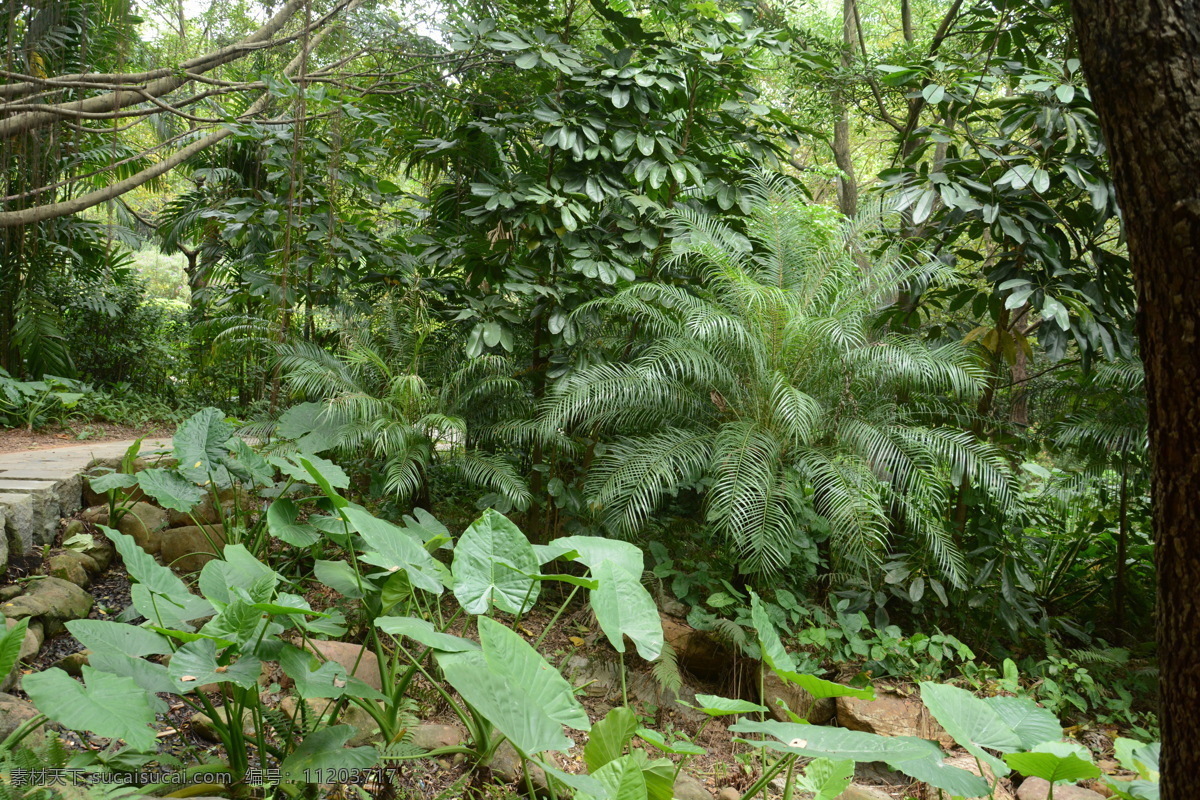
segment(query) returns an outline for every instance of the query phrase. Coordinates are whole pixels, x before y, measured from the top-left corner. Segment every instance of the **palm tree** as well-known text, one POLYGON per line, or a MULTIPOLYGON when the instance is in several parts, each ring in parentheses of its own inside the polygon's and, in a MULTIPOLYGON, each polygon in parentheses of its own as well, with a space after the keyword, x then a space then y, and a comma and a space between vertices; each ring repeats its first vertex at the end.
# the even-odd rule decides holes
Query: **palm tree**
POLYGON ((293 397, 326 403, 325 417, 336 426, 336 449, 346 455, 369 455, 383 462, 384 490, 428 508, 427 473, 431 462, 444 460, 470 482, 495 492, 516 509, 527 509, 532 499, 524 481, 505 457, 473 447, 467 420, 479 418, 478 407, 485 404, 494 413, 521 401, 522 388, 511 376, 511 364, 499 356, 483 356, 446 375, 438 390, 431 389, 423 376, 425 342, 436 326, 425 319, 419 299, 408 297, 383 304, 382 320, 373 328, 360 320, 340 326, 341 344, 331 351, 309 341, 279 345, 281 371, 293 397))
POLYGON ((771 572, 787 566, 794 550, 810 535, 814 513, 830 532, 833 566, 869 567, 902 535, 908 549, 925 552, 949 580, 960 585, 963 560, 947 521, 951 486, 968 478, 1004 505, 1011 501, 1009 469, 1001 454, 966 429, 987 375, 968 348, 957 343, 931 347, 914 337, 888 332, 873 323, 876 312, 893 301, 898 288, 937 277, 938 268, 912 265, 888 249, 869 259, 865 225, 849 223, 831 234, 814 224, 813 210, 782 180, 762 179, 753 186, 755 201, 744 234, 708 217, 679 211, 672 260, 702 275, 702 291, 655 283, 640 283, 590 305, 591 310, 631 319, 647 337, 631 361, 588 367, 559 382, 540 413, 543 430, 610 431, 616 437, 590 471, 587 486, 593 503, 617 535, 635 535, 665 496, 706 479, 705 521, 750 571, 771 572))

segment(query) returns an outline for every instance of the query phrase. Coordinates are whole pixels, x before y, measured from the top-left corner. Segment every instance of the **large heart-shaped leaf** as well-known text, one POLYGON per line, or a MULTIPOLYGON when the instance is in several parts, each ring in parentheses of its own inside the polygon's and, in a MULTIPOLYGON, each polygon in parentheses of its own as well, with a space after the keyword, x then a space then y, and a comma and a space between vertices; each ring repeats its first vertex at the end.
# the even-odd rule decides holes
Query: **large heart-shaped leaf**
POLYGON ((513 614, 522 613, 531 607, 538 597, 539 583, 530 576, 539 574, 539 565, 534 550, 520 529, 504 516, 488 508, 461 536, 456 546, 452 572, 455 582, 454 593, 464 610, 472 614, 485 614, 493 603, 502 611, 513 614))
POLYGON ((204 492, 193 483, 170 470, 154 468, 141 471, 137 475, 137 482, 144 493, 155 499, 161 507, 187 513, 204 499, 204 492))
POLYGON ((278 498, 268 508, 266 516, 268 532, 273 536, 294 547, 307 548, 319 541, 319 533, 311 524, 298 522, 299 507, 291 500, 286 498, 278 498))
POLYGON ((135 610, 159 627, 191 629, 187 622, 213 614, 213 607, 204 598, 193 595, 179 577, 169 569, 160 564, 137 544, 134 539, 104 526, 98 526, 121 556, 127 572, 138 583, 131 588, 131 596, 135 610))
POLYGON ((852 760, 833 760, 825 758, 817 758, 810 762, 797 782, 798 788, 812 795, 810 800, 833 800, 843 793, 854 779, 855 765, 852 760))
POLYGON ((619 758, 639 727, 637 716, 631 709, 620 706, 613 709, 602 719, 592 726, 588 741, 583 750, 584 761, 589 772, 593 774, 610 762, 619 758))
POLYGON ((207 638, 184 644, 172 657, 168 670, 172 679, 176 681, 181 693, 190 692, 205 684, 228 682, 244 688, 250 688, 255 685, 261 672, 261 664, 257 659, 244 655, 231 664, 221 664, 216 651, 216 644, 207 638))
POLYGON ((764 706, 743 700, 727 698, 715 695, 697 694, 696 698, 697 708, 703 713, 710 716, 721 716, 760 712, 765 712, 769 710, 764 706))
POLYGON ((307 402, 293 407, 284 412, 278 420, 277 433, 280 437, 296 440, 296 447, 301 453, 316 454, 332 448, 337 444, 337 433, 339 426, 328 412, 325 403, 307 402))
MULTIPOLYGON (((602 796, 612 800, 648 800, 649 792, 642 765, 632 757, 626 756, 609 762, 591 776, 605 787, 606 794, 602 796)), ((581 793, 580 800, 601 800, 597 796, 581 793)))
POLYGON ((360 560, 392 571, 400 569, 405 570, 412 585, 434 594, 440 594, 443 588, 432 557, 418 540, 404 529, 380 519, 359 508, 347 507, 341 511, 352 526, 362 537, 371 550, 361 556, 360 560))
POLYGON ((541 564, 574 552, 572 559, 594 570, 602 561, 614 561, 631 573, 640 577, 644 569, 644 555, 636 545, 624 541, 591 536, 570 536, 557 539, 544 546, 535 547, 541 564))
POLYGON ((375 620, 376 626, 385 632, 397 636, 405 636, 432 649, 445 652, 460 652, 480 649, 479 645, 467 639, 437 631, 431 623, 423 619, 408 617, 381 617, 375 620))
POLYGON ((254 486, 270 486, 274 483, 275 467, 242 439, 235 437, 228 441, 226 447, 230 452, 223 455, 221 461, 228 471, 241 481, 254 486))
POLYGON ((254 602, 264 602, 272 597, 281 576, 265 564, 256 559, 243 544, 229 544, 224 549, 222 558, 208 562, 202 569, 198 583, 201 591, 207 599, 221 605, 227 604, 236 598, 244 596, 254 602))
POLYGON ((285 780, 306 783, 330 783, 341 770, 360 771, 369 768, 377 762, 379 754, 375 747, 346 748, 345 744, 358 732, 353 725, 337 725, 319 729, 308 735, 279 767, 285 780))
POLYGON ((220 484, 227 484, 227 473, 220 463, 226 452, 225 444, 234 435, 234 428, 225 422, 223 413, 218 409, 209 407, 199 411, 179 426, 173 439, 173 453, 178 462, 178 469, 187 478, 197 484, 204 484, 211 479, 220 484))
POLYGON ((1091 762, 1089 753, 1080 745, 1074 745, 1064 742, 1043 742, 1029 752, 1004 754, 1004 761, 1024 776, 1041 778, 1052 784, 1098 778, 1101 774, 1099 768, 1091 762))
POLYGON ((344 561, 315 560, 314 565, 314 575, 320 582, 349 599, 361 599, 373 587, 370 582, 358 574, 352 566, 344 561))
POLYGON ((656 660, 662 652, 664 641, 661 619, 653 599, 641 583, 641 574, 630 573, 616 561, 602 561, 592 569, 593 576, 599 583, 598 588, 590 592, 590 601, 598 622, 612 646, 619 652, 625 652, 624 636, 629 636, 641 657, 648 661, 656 660))
POLYGON ((1009 728, 1015 732, 1023 749, 1032 750, 1040 743, 1060 740, 1063 734, 1062 727, 1054 713, 1037 705, 1034 701, 1027 698, 1000 696, 980 698, 995 711, 1009 728))
POLYGON ((108 674, 84 665, 82 672, 84 683, 77 682, 61 669, 53 668, 26 676, 22 682, 22 688, 39 710, 51 719, 71 729, 88 731, 102 737, 123 739, 135 750, 146 752, 155 751, 157 739, 151 726, 156 719, 146 691, 131 678, 108 674))
POLYGON ((937 721, 956 742, 977 758, 989 764, 998 776, 1006 775, 1010 770, 1004 762, 987 752, 984 748, 1008 752, 1019 750, 1022 746, 1020 737, 1005 722, 993 707, 965 690, 952 686, 930 682, 921 682, 921 699, 937 721))
POLYGON ((165 655, 173 652, 169 640, 157 633, 134 625, 104 620, 78 619, 65 622, 65 627, 86 649, 95 650, 108 646, 135 657, 151 655, 165 655))
POLYGON ((591 727, 588 715, 574 695, 574 688, 561 674, 515 632, 488 617, 479 617, 477 621, 481 647, 487 663, 493 672, 503 676, 514 686, 520 687, 550 718, 561 724, 580 730, 587 730, 591 727))

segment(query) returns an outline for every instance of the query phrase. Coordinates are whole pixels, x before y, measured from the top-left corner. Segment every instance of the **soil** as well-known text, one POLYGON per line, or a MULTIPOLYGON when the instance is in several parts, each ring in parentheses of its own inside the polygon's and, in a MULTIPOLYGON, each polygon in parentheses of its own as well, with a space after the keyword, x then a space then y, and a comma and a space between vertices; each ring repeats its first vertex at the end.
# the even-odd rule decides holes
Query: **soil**
POLYGON ((31 431, 22 428, 0 429, 0 453, 24 452, 91 443, 131 440, 144 436, 164 436, 169 438, 174 433, 174 425, 130 426, 104 422, 91 422, 70 427, 62 426, 49 426, 31 431))

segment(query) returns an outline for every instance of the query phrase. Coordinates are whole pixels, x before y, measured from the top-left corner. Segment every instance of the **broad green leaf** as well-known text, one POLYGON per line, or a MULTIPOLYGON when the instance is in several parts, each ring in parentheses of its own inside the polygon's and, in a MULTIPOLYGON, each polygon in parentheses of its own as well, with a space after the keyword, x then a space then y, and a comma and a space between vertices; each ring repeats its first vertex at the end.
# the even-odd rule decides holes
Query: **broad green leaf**
POLYGON ((18 620, 11 628, 7 628, 6 619, 0 614, 0 626, 4 626, 5 630, 0 637, 0 676, 9 676, 19 659, 21 647, 29 624, 29 618, 18 620))
POLYGON ((854 779, 855 763, 851 760, 833 760, 826 758, 817 758, 809 763, 796 783, 799 789, 812 794, 811 800, 833 800, 843 793, 854 779))
POLYGON ((413 535, 401 528, 378 518, 361 509, 348 507, 341 511, 352 526, 362 537, 373 552, 366 553, 360 557, 361 561, 393 571, 400 569, 406 570, 410 582, 416 587, 435 594, 440 594, 443 588, 433 564, 433 559, 413 535))
POLYGON ((612 645, 618 652, 625 652, 624 636, 629 636, 633 641, 640 656, 647 661, 654 661, 661 654, 664 642, 662 624, 657 608, 652 598, 641 583, 641 573, 632 574, 615 561, 603 560, 592 570, 593 576, 601 585, 590 593, 590 602, 601 628, 612 645))
POLYGON ((775 670, 776 675, 782 680, 792 683, 803 689, 815 698, 853 697, 866 700, 874 700, 874 688, 870 686, 859 689, 823 679, 812 675, 781 670, 775 670))
POLYGON ((530 543, 516 525, 493 509, 487 509, 462 535, 456 545, 452 571, 455 582, 454 594, 467 613, 484 615, 493 603, 502 611, 513 614, 522 613, 532 607, 538 596, 539 583, 528 576, 540 572, 537 558, 530 543))
POLYGON ((213 613, 213 608, 205 599, 192 594, 178 576, 160 564, 149 554, 137 545, 133 538, 105 526, 98 526, 121 556, 127 572, 138 583, 131 588, 131 597, 135 608, 140 614, 161 627, 189 627, 186 623, 213 613))
POLYGON ((449 653, 440 652, 435 655, 446 679, 466 702, 495 726, 520 752, 529 755, 549 750, 568 750, 574 743, 562 733, 562 725, 550 717, 528 696, 523 687, 512 685, 508 678, 493 672, 481 651, 465 651, 449 653))
POLYGON ((583 750, 583 756, 589 773, 595 773, 607 764, 621 756, 626 746, 631 740, 639 726, 636 714, 631 709, 622 706, 611 709, 605 717, 594 724, 590 732, 588 741, 583 750))
POLYGON ((346 489, 351 484, 348 475, 335 463, 316 455, 292 455, 292 461, 302 467, 307 474, 309 479, 314 480, 336 503, 341 497, 331 490, 335 488, 346 489))
POLYGON ((1023 749, 1030 750, 1042 742, 1061 740, 1063 733, 1062 728, 1054 713, 1038 706, 1035 702, 1027 698, 1000 696, 995 696, 981 699, 997 713, 1007 726, 1015 732, 1023 749))
POLYGON ((266 516, 268 530, 271 535, 292 546, 304 548, 309 547, 316 543, 320 538, 318 531, 312 525, 297 521, 299 508, 291 499, 281 498, 275 500, 268 508, 266 516))
POLYGON ((231 451, 232 455, 227 454, 222 457, 222 463, 231 474, 250 485, 263 487, 273 485, 275 470, 273 465, 242 439, 234 436, 227 444, 227 448, 231 451))
POLYGON ((1158 742, 1148 744, 1132 739, 1124 737, 1118 737, 1114 742, 1114 751, 1117 761, 1126 769, 1136 773, 1140 779, 1148 781, 1157 781, 1159 774, 1159 758, 1161 746, 1158 742))
POLYGON ((1005 775, 1010 771, 1004 762, 987 752, 984 748, 994 749, 1003 752, 1012 752, 1021 748, 1021 740, 992 707, 965 690, 952 686, 927 681, 921 683, 921 699, 933 716, 956 742, 974 756, 988 763, 999 777, 1005 775))
POLYGON ((301 453, 318 454, 337 445, 337 434, 338 426, 326 412, 325 403, 301 403, 289 409, 281 415, 278 422, 277 433, 280 437, 296 440, 296 447, 301 453))
POLYGON ((727 698, 714 695, 696 694, 697 708, 703 713, 709 716, 720 716, 761 712, 765 712, 769 710, 764 706, 744 700, 727 698))
POLYGON ((347 598, 352 599, 360 599, 366 595, 369 583, 355 572, 352 566, 344 561, 315 560, 314 565, 314 576, 322 583, 347 598))
POLYGON ((670 754, 683 755, 703 755, 707 753, 706 749, 686 740, 679 740, 668 743, 664 735, 654 730, 642 728, 636 731, 636 735, 644 741, 657 749, 670 754))
POLYGON ((102 475, 87 478, 91 489, 98 493, 105 493, 122 488, 130 488, 138 484, 138 479, 136 475, 114 472, 110 472, 102 475))
POLYGON ((157 713, 166 713, 168 707, 156 695, 160 693, 179 694, 179 687, 169 676, 167 666, 149 661, 123 652, 108 644, 100 644, 90 648, 88 662, 91 667, 101 672, 133 679, 147 694, 151 707, 157 713))
POLYGON ((542 564, 573 552, 577 554, 568 557, 585 565, 594 570, 603 561, 612 561, 617 563, 629 573, 640 577, 644 569, 644 557, 641 549, 629 542, 592 536, 570 536, 557 539, 544 546, 536 548, 539 560, 542 564))
POLYGON ((198 486, 174 472, 164 469, 146 469, 137 474, 137 481, 143 492, 155 499, 161 507, 187 513, 204 499, 204 493, 198 486))
POLYGON ((165 655, 172 652, 170 642, 163 636, 150 630, 133 625, 104 620, 78 619, 65 622, 65 627, 86 649, 95 650, 108 646, 135 657, 151 655, 165 655))
POLYGON ((545 771, 552 778, 579 793, 581 798, 589 796, 598 800, 608 800, 609 796, 607 788, 590 775, 565 772, 545 762, 539 760, 538 763, 545 771))
POLYGON ((588 715, 574 695, 574 689, 568 681, 518 634, 501 624, 487 617, 478 617, 477 622, 481 647, 487 663, 493 672, 507 678, 512 685, 520 687, 551 719, 578 730, 587 730, 591 727, 588 715))
POLYGON ((280 667, 287 676, 293 680, 296 693, 303 698, 339 698, 346 694, 349 676, 344 666, 334 661, 321 662, 314 654, 290 645, 286 645, 280 655, 280 667))
POLYGON ((153 751, 156 747, 155 731, 150 727, 155 722, 155 714, 145 690, 130 678, 104 673, 85 665, 82 669, 83 683, 79 683, 61 669, 53 668, 26 676, 22 682, 22 688, 39 710, 53 720, 73 730, 85 730, 102 737, 124 739, 132 749, 143 752, 153 751))
POLYGON ((343 769, 361 771, 373 766, 378 760, 378 750, 373 747, 346 748, 345 744, 358 732, 353 725, 337 725, 319 729, 308 735, 282 763, 279 768, 285 780, 300 782, 312 782, 309 777, 343 769))
POLYGON ((1030 752, 1004 754, 1004 761, 1015 770, 1025 776, 1042 778, 1052 784, 1098 778, 1101 774, 1099 768, 1092 763, 1086 750, 1080 746, 1061 742, 1045 742, 1038 745, 1030 752))
POLYGON ((786 651, 770 619, 757 594, 751 590, 751 620, 756 632, 762 655, 763 660, 772 670, 794 672, 796 668, 795 660, 786 651))
POLYGON ((216 644, 211 640, 204 639, 184 644, 172 657, 168 669, 169 675, 176 681, 181 693, 191 692, 203 684, 230 682, 245 689, 255 686, 261 671, 261 663, 253 657, 242 656, 232 664, 221 664, 216 651, 216 644))
POLYGON ((375 620, 376 626, 381 630, 394 636, 404 636, 435 650, 447 652, 459 652, 479 649, 479 645, 467 639, 438 631, 429 621, 411 617, 381 617, 375 620))
POLYGON ((224 547, 223 558, 210 561, 202 569, 198 583, 201 591, 209 600, 222 605, 228 604, 237 597, 231 589, 253 590, 249 593, 251 602, 263 602, 271 598, 281 577, 269 567, 256 559, 243 544, 231 544, 224 547))
MULTIPOLYGON (((610 800, 647 800, 649 795, 646 778, 641 764, 629 755, 609 762, 597 771, 592 773, 592 777, 606 788, 606 797, 610 800)), ((579 800, 599 800, 583 792, 579 800)))
POLYGON ((223 413, 218 409, 209 407, 199 411, 179 426, 173 439, 173 453, 178 462, 178 470, 195 483, 203 485, 211 479, 224 484, 220 477, 226 472, 220 462, 226 451, 225 445, 234 433, 234 428, 225 422, 223 413))

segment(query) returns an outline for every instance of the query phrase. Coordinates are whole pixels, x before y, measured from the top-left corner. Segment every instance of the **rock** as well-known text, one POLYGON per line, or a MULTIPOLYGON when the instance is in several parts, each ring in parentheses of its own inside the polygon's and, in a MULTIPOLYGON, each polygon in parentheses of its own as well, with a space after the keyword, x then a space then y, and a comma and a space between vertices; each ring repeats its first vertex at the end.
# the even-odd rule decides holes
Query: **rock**
POLYGON ((115 547, 109 539, 101 534, 93 536, 94 545, 81 551, 79 551, 92 559, 96 565, 98 573, 102 572, 108 568, 116 554, 115 547))
POLYGON ((90 506, 80 514, 80 520, 86 523, 96 525, 107 525, 109 518, 109 510, 107 504, 90 506))
MULTIPOLYGON (((350 704, 337 715, 337 724, 350 724, 356 728, 356 733, 347 741, 347 745, 353 747, 362 746, 382 740, 378 725, 367 710, 355 704, 350 704)), ((328 717, 335 712, 337 703, 327 699, 311 698, 305 701, 308 708, 308 719, 312 722, 328 717)), ((297 697, 289 696, 280 701, 279 709, 291 718, 295 719, 299 705, 297 697)))
POLYGON ((773 671, 764 667, 761 703, 769 708, 773 717, 779 722, 787 722, 791 721, 780 704, 782 700, 792 712, 816 725, 825 725, 837 715, 837 703, 834 698, 816 698, 798 686, 784 681, 773 671))
POLYGON ((192 526, 165 530, 161 535, 159 553, 163 563, 182 573, 198 572, 204 565, 219 555, 225 543, 224 530, 221 526, 192 526))
POLYGON ((148 503, 138 501, 119 518, 116 528, 122 533, 133 538, 140 548, 153 555, 160 553, 163 532, 167 527, 167 519, 166 512, 148 503))
POLYGON ((720 683, 728 675, 735 662, 735 655, 723 644, 714 639, 710 634, 695 629, 682 620, 660 614, 665 641, 670 644, 676 655, 677 662, 682 669, 701 679, 720 683))
POLYGON ((37 518, 33 495, 28 494, 4 492, 0 494, 0 511, 5 519, 4 535, 6 542, 6 548, 11 554, 24 555, 29 554, 34 548, 35 535, 41 521, 37 518))
POLYGON ((7 570, 8 562, 8 538, 6 534, 6 518, 4 513, 5 507, 0 505, 0 574, 2 574, 7 570))
MULTIPOLYGON (((32 703, 7 694, 0 694, 0 741, 6 738, 22 724, 35 717, 39 713, 32 703)), ((45 743, 44 726, 38 726, 29 736, 24 739, 22 743, 28 746, 36 746, 45 743)))
POLYGON ((244 489, 231 487, 219 491, 219 509, 213 502, 212 493, 206 490, 202 501, 188 512, 182 512, 172 509, 167 512, 168 527, 189 527, 198 524, 212 524, 221 523, 233 514, 238 507, 245 508, 253 502, 252 497, 244 489))
POLYGON ((54 665, 74 677, 81 676, 82 667, 89 664, 89 657, 90 651, 85 650, 67 655, 60 659, 54 665))
POLYGON ((409 743, 424 750, 433 750, 448 747, 460 746, 466 740, 466 731, 455 725, 428 723, 421 723, 411 729, 409 743))
POLYGON ((318 640, 307 642, 308 648, 328 661, 333 661, 343 666, 348 673, 362 680, 372 688, 378 691, 382 690, 382 680, 377 655, 361 645, 347 642, 318 640))
MULTIPOLYGON (((521 767, 521 760, 512 744, 506 740, 497 747, 488 766, 495 778, 505 783, 513 783, 525 780, 521 767)), ((528 766, 535 793, 539 795, 548 795, 548 784, 544 769, 530 762, 528 766)), ((549 752, 544 756, 553 757, 549 752)))
POLYGON ((713 800, 713 796, 702 782, 685 771, 681 771, 676 778, 673 791, 675 800, 713 800))
POLYGON ((876 788, 860 784, 851 784, 834 800, 893 800, 892 796, 881 790, 876 788))
MULTIPOLYGON (((966 754, 962 754, 944 759, 944 764, 965 770, 973 774, 982 776, 989 786, 994 788, 991 800, 1014 800, 1014 796, 1011 790, 1011 785, 1007 779, 997 780, 990 767, 984 764, 982 774, 980 770, 980 765, 974 757, 966 754)), ((937 792, 931 786, 929 790, 932 794, 937 792)), ((1056 799, 1058 795, 1057 787, 1055 793, 1056 799)))
POLYGON ((741 800, 741 795, 737 790, 732 787, 724 787, 716 794, 716 800, 741 800))
POLYGON ((659 607, 664 614, 674 617, 682 619, 686 617, 688 613, 688 607, 677 599, 665 594, 659 595, 659 607))
POLYGON ((51 555, 44 563, 44 570, 48 575, 66 580, 82 588, 87 588, 90 584, 92 574, 98 573, 99 569, 94 559, 82 553, 68 550, 51 555))
POLYGON ((888 736, 912 736, 928 739, 935 739, 945 747, 953 746, 953 741, 931 716, 917 697, 908 697, 881 691, 870 701, 849 697, 837 697, 837 721, 841 727, 888 736))
MULTIPOLYGON (((1024 779, 1017 791, 1017 800, 1048 800, 1050 785, 1045 779, 1032 777, 1024 779)), ((1092 790, 1069 784, 1056 784, 1053 793, 1054 800, 1104 800, 1104 796, 1092 790)))
POLYGON ((0 606, 0 612, 9 618, 40 617, 46 621, 45 634, 53 636, 60 630, 64 621, 86 617, 92 608, 93 597, 74 583, 58 578, 46 577, 32 582, 28 592, 0 606))

